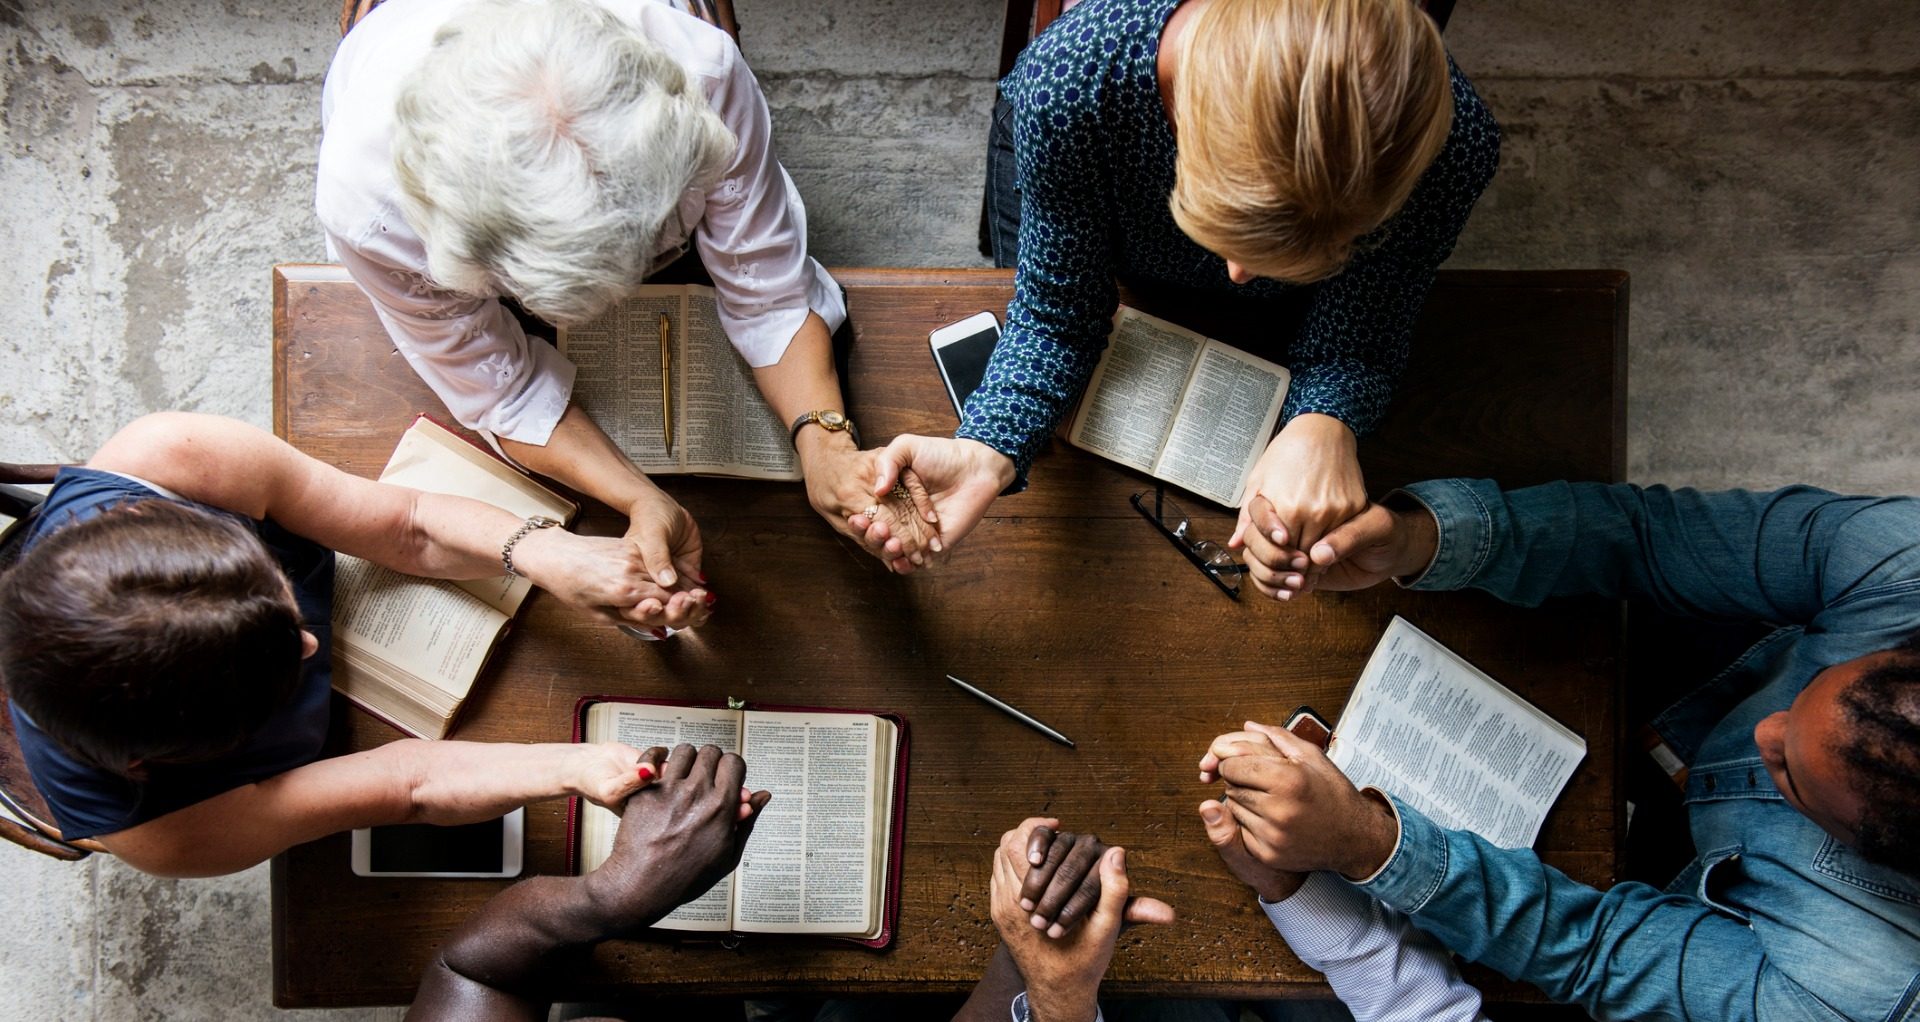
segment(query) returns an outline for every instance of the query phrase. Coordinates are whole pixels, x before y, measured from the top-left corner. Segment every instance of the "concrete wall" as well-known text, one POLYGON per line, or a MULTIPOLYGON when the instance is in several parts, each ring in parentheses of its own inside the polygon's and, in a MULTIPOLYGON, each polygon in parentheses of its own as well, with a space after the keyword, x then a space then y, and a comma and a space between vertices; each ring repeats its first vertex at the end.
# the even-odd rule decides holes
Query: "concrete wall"
MULTIPOLYGON (((1910 0, 1791 4, 1778 0, 1640 0, 1611 6, 1510 0, 1460 5, 1448 40, 1506 128, 1505 161, 1452 262, 1467 267, 1623 267, 1634 273, 1630 419, 1633 478, 1718 486, 1807 480, 1845 489, 1913 491, 1920 477, 1908 406, 1920 385, 1920 33, 1910 0)), ((270 264, 322 254, 310 212, 319 87, 334 43, 333 3, 0 0, 0 252, 0 297, 13 315, 0 355, 0 460, 82 458, 124 421, 147 410, 182 406, 267 424, 270 264)), ((971 265, 1000 0, 738 0, 748 55, 768 91, 787 164, 808 199, 815 253, 830 264, 971 265)), ((143 878, 108 860, 69 866, 0 850, 0 1017, 246 1020, 268 1016, 265 869, 223 880, 174 883, 143 878)), ((317 1018, 388 1018, 389 1011, 315 1014, 317 1018)))

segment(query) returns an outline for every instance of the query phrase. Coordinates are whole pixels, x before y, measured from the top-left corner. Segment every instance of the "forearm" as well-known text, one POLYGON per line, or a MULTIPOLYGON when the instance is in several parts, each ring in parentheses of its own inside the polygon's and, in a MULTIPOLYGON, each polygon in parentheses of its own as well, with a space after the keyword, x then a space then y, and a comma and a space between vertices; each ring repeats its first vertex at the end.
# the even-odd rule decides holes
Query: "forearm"
POLYGON ((570 405, 545 445, 532 445, 500 438, 502 449, 513 459, 530 470, 553 479, 622 513, 641 500, 660 494, 654 483, 620 450, 578 405, 570 405))
POLYGON ((1025 982, 1006 947, 1002 944, 997 946, 982 977, 954 1018, 955 1022, 1008 1022, 1013 1001, 1025 988, 1025 982))
MULTIPOLYGON (((830 410, 847 412, 833 360, 832 339, 825 322, 817 313, 810 312, 777 364, 753 369, 757 386, 781 424, 789 426, 807 412, 830 410)), ((805 475, 812 477, 830 456, 858 449, 848 431, 831 431, 814 426, 801 429, 793 441, 805 475)))
POLYGON ((558 797, 584 794, 583 785, 602 752, 599 746, 569 743, 543 743, 535 744, 405 740, 381 748, 392 751, 404 812, 403 818, 383 822, 410 822, 453 825, 490 819, 530 803, 558 797))
POLYGON ((1875 573, 1898 573, 1919 515, 1911 502, 1842 497, 1802 487, 1763 494, 1735 491, 1712 493, 1621 484, 1557 483, 1508 491, 1487 480, 1438 480, 1412 485, 1406 492, 1430 509, 1440 530, 1433 566, 1413 584, 1418 589, 1480 588, 1514 604, 1535 605, 1550 597, 1585 595, 1646 599, 1672 615, 1741 620, 1806 621, 1856 578, 1869 582, 1875 573), (1858 571, 1834 570, 1828 559, 1836 553, 1861 563, 1858 571))
POLYGON ((607 937, 598 923, 583 879, 570 877, 538 877, 518 883, 493 899, 456 931, 424 974, 415 1002, 407 1016, 408 1020, 467 1019, 545 1019, 549 999, 539 983, 540 974, 557 952, 607 937))
POLYGON ((1385 907, 1327 872, 1313 873, 1295 894, 1276 902, 1261 901, 1262 908, 1293 951, 1306 964, 1324 973, 1330 985, 1358 1022, 1482 1022, 1480 993, 1462 979, 1447 952, 1432 938, 1410 926, 1405 915, 1385 907))
POLYGON ((1666 894, 1640 883, 1620 883, 1603 892, 1574 881, 1542 862, 1531 849, 1499 849, 1470 832, 1443 830, 1403 804, 1396 804, 1402 825, 1400 839, 1382 871, 1357 886, 1363 892, 1410 916, 1413 922, 1460 956, 1488 965, 1508 977, 1536 985, 1554 1001, 1579 1004, 1598 1019, 1752 1018, 1774 1001, 1768 984, 1780 980, 1750 928, 1694 899, 1666 894))

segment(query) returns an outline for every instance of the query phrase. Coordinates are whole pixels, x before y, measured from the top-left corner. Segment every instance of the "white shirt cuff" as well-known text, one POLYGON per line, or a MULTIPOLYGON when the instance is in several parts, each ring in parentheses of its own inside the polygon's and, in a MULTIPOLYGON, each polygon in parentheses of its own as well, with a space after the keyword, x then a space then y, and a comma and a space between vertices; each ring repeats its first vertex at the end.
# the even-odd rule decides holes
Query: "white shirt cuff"
POLYGON ((1292 895, 1275 904, 1260 900, 1259 904, 1277 930, 1297 956, 1310 965, 1327 960, 1334 952, 1343 952, 1353 944, 1355 936, 1373 921, 1369 908, 1371 899, 1328 872, 1313 872, 1292 895))

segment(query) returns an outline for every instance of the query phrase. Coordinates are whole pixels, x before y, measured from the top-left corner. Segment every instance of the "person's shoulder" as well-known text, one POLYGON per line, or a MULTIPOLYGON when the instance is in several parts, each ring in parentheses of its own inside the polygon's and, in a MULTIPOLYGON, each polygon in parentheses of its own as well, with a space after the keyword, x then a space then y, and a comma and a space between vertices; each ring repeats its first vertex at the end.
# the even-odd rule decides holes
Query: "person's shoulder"
POLYGON ((629 0, 612 8, 619 17, 628 19, 650 41, 672 56, 681 67, 698 81, 710 99, 722 92, 735 77, 752 74, 737 44, 724 30, 658 0, 629 0))
POLYGON ((1500 128, 1492 112, 1471 81, 1449 55, 1447 59, 1453 104, 1453 118, 1446 149, 1493 155, 1497 159, 1500 143, 1500 128))

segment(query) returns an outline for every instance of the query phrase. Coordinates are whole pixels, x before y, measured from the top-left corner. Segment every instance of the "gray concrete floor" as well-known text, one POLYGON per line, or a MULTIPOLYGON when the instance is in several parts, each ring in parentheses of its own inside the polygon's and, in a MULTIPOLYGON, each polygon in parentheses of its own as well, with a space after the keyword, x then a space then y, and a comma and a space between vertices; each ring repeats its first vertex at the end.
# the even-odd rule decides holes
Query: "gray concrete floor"
MULTIPOLYGON (((1913 492, 1920 477, 1911 401, 1920 390, 1920 23, 1909 0, 1853 0, 1805 6, 1772 0, 1639 0, 1607 5, 1513 0, 1460 5, 1448 42, 1505 127, 1504 163, 1450 265, 1507 268, 1622 267, 1632 272, 1631 473, 1634 480, 1756 486, 1801 480, 1848 490, 1913 492)), ((129 417, 158 408, 189 408, 269 422, 269 265, 322 256, 310 208, 320 84, 335 41, 333 2, 0 0, 0 252, 0 294, 16 322, 0 349, 0 460, 80 459, 129 417)), ((815 253, 828 264, 977 265, 974 234, 1001 0, 738 0, 747 54, 769 94, 785 160, 808 201, 815 253)), ((269 1017, 266 870, 217 881, 152 881, 105 859, 69 866, 0 848, 0 1015, 9 1018, 225 1020, 269 1017)), ((380 1011, 311 1013, 331 1019, 395 1019, 380 1011)))

